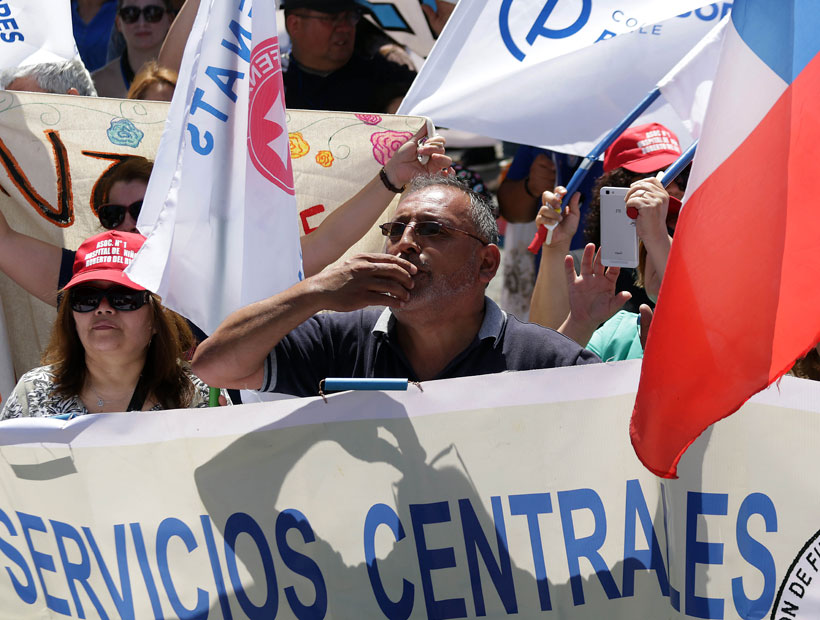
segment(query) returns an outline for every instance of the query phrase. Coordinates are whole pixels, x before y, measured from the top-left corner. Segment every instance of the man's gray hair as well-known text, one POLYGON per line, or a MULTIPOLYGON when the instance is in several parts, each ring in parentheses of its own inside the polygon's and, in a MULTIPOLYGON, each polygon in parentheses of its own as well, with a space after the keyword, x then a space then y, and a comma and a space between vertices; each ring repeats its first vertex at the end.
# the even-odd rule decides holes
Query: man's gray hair
POLYGON ((65 94, 72 88, 76 89, 81 96, 98 96, 90 74, 80 59, 76 58, 68 61, 48 62, 18 67, 0 72, 0 89, 4 90, 14 81, 20 78, 33 77, 41 88, 50 93, 65 94))
POLYGON ((470 200, 470 205, 468 212, 478 236, 490 243, 498 244, 499 235, 493 205, 488 199, 475 191, 455 176, 438 173, 436 174, 424 174, 416 176, 406 187, 401 198, 402 201, 411 194, 426 188, 439 186, 455 188, 468 196, 470 200))

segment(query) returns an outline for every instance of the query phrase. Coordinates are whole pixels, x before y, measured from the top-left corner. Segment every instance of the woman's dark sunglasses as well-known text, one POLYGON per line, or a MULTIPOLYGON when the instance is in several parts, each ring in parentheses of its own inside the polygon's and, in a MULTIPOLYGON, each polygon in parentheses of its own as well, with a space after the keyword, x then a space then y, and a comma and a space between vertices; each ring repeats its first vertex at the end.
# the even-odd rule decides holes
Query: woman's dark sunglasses
POLYGON ((114 229, 124 221, 126 212, 130 213, 133 219, 136 221, 141 210, 143 200, 138 200, 127 206, 116 204, 105 204, 100 206, 97 210, 101 225, 108 230, 114 229))
POLYGON ((149 5, 144 7, 128 6, 121 8, 118 13, 123 22, 127 24, 134 24, 139 18, 141 13, 147 23, 155 23, 160 21, 167 10, 163 6, 155 5, 149 5))
POLYGON ((90 312, 97 309, 104 296, 112 308, 119 311, 133 311, 142 307, 148 300, 149 292, 145 290, 140 291, 120 286, 115 286, 105 289, 88 286, 79 286, 69 290, 69 302, 71 307, 75 312, 84 313, 90 312))
POLYGON ((488 243, 472 233, 435 221, 425 221, 423 222, 410 223, 400 222, 389 222, 379 225, 383 235, 395 241, 402 237, 406 228, 411 227, 417 235, 426 237, 439 235, 443 229, 459 232, 479 241, 484 245, 488 243))

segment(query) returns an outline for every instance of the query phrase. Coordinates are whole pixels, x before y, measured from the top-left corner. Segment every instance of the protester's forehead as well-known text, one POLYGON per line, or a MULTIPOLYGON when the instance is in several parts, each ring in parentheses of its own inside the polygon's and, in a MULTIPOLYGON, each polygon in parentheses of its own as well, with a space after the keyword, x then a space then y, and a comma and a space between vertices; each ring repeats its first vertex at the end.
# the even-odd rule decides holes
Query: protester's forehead
POLYGON ((455 221, 467 217, 467 208, 469 204, 469 198, 465 193, 453 187, 436 185, 423 188, 410 194, 401 201, 396 211, 396 220, 416 218, 426 215, 438 217, 444 215, 455 221))

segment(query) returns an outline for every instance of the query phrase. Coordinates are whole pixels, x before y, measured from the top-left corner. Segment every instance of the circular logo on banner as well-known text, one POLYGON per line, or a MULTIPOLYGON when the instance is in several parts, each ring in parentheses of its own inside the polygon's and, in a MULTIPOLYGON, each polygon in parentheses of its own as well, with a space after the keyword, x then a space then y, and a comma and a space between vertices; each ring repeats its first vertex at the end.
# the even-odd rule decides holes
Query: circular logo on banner
POLYGON ((818 576, 820 569, 820 530, 808 540, 792 563, 784 577, 772 608, 770 618, 776 620, 783 618, 790 620, 816 618, 820 617, 820 590, 818 576))
POLYGON ((262 42, 253 49, 250 60, 250 94, 248 136, 248 148, 251 161, 260 174, 289 194, 294 196, 293 170, 289 155, 289 138, 286 125, 284 90, 282 78, 277 37, 272 37, 262 42))

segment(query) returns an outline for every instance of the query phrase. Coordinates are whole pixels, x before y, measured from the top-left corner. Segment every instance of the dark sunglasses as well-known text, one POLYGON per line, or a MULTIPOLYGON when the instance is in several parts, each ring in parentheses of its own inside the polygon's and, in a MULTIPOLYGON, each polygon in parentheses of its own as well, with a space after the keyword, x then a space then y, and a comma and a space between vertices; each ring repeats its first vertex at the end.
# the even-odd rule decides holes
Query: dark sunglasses
POLYGON ((139 309, 147 302, 149 294, 147 290, 140 291, 120 286, 115 286, 105 289, 88 286, 79 286, 69 290, 69 302, 71 307, 75 312, 84 313, 90 312, 97 309, 104 296, 112 308, 119 311, 133 311, 139 309))
POLYGON ((379 225, 383 235, 391 239, 391 241, 397 241, 403 236, 405 229, 409 227, 413 229, 417 235, 427 237, 439 235, 443 229, 459 232, 479 241, 484 245, 489 244, 479 237, 469 232, 435 221, 425 221, 423 222, 408 223, 402 222, 390 222, 379 225))
POLYGON ((138 21, 140 14, 142 14, 146 22, 151 23, 155 23, 160 21, 166 12, 166 10, 163 6, 155 5, 149 5, 144 7, 128 6, 119 9, 118 14, 124 23, 128 24, 132 24, 138 21))
POLYGON ((105 204, 100 206, 97 210, 101 225, 108 230, 114 229, 124 221, 126 212, 130 213, 135 222, 139 215, 143 201, 141 199, 127 206, 116 204, 105 204))

